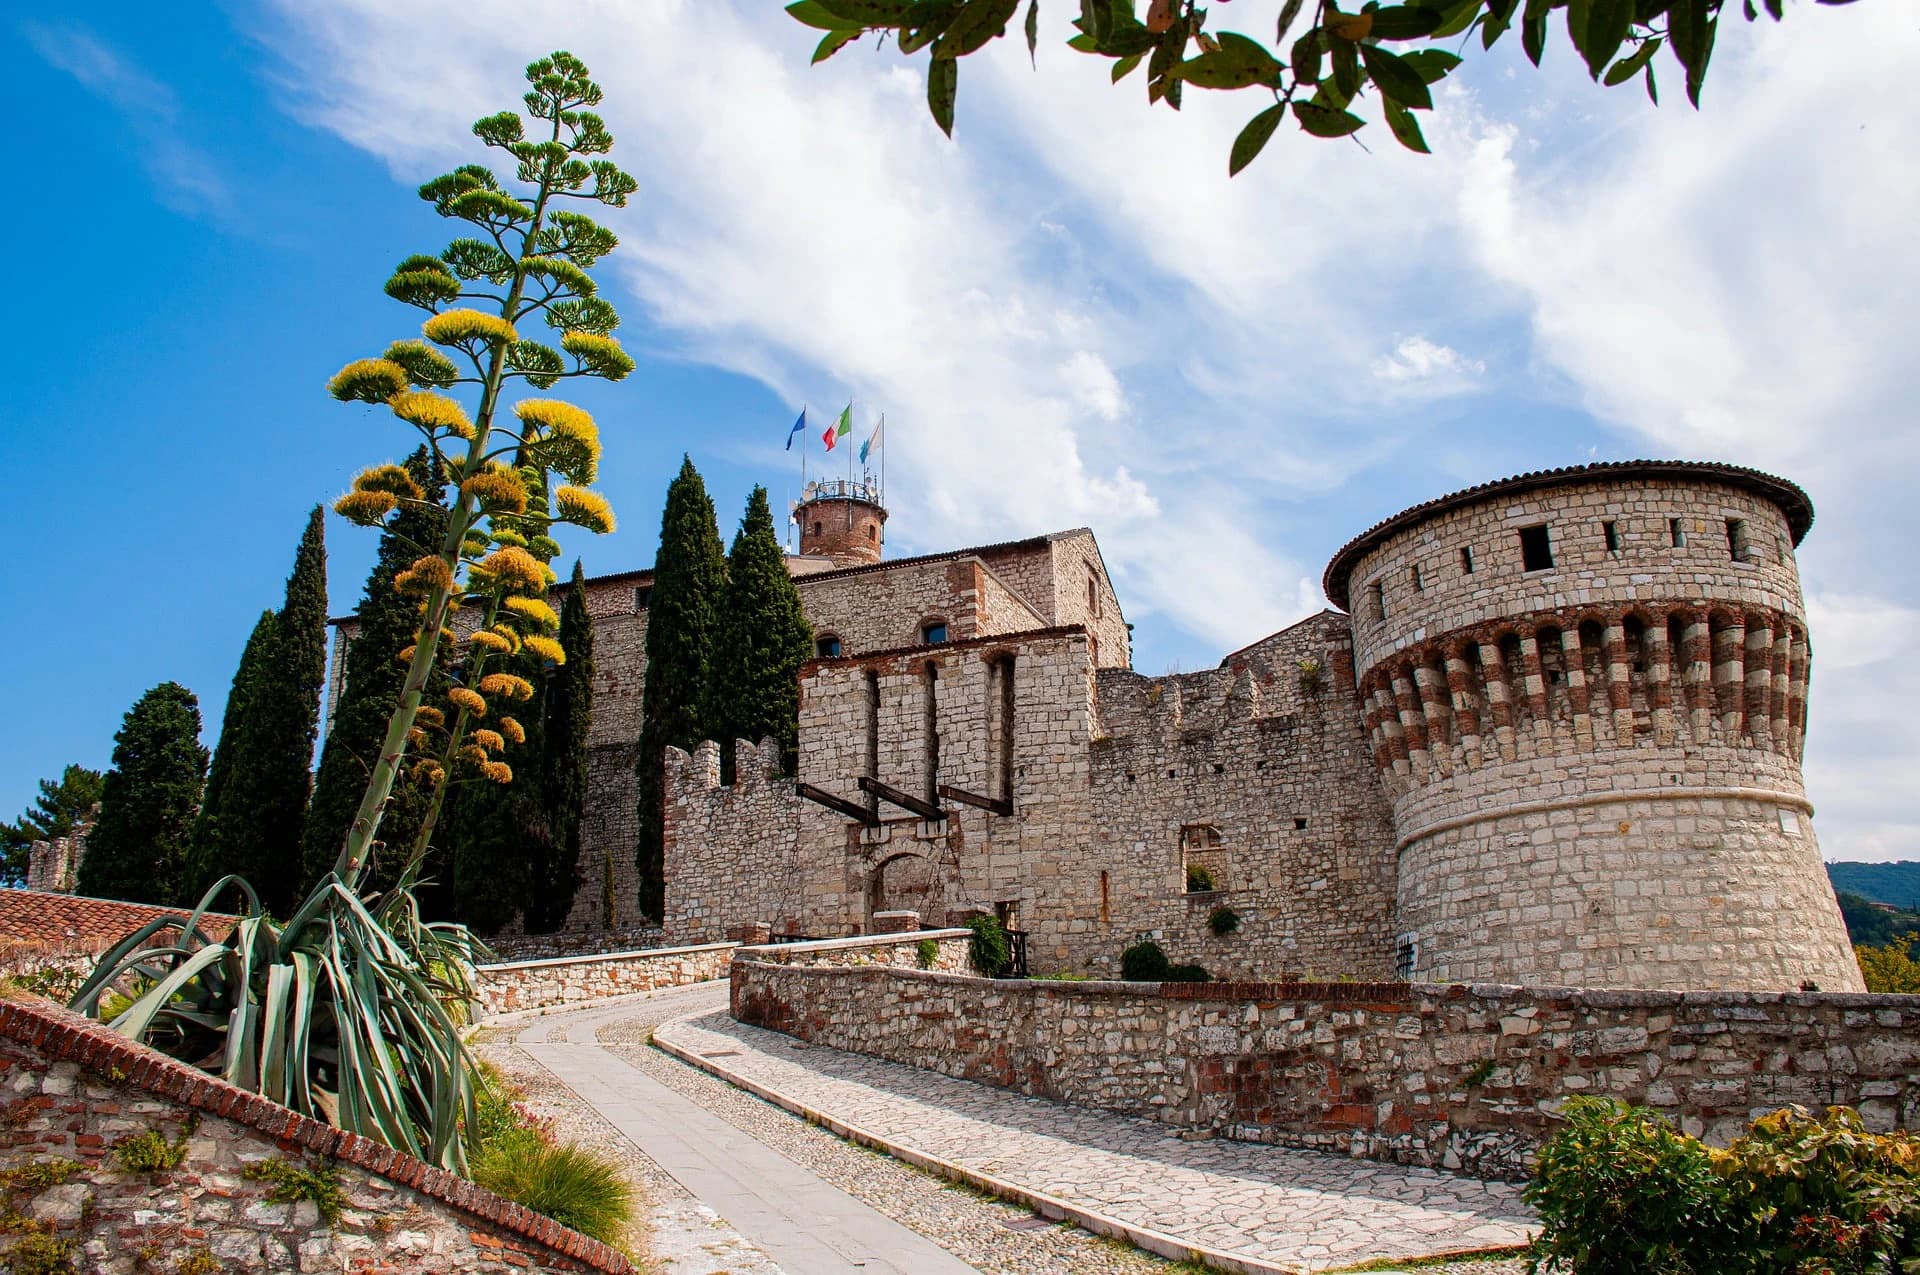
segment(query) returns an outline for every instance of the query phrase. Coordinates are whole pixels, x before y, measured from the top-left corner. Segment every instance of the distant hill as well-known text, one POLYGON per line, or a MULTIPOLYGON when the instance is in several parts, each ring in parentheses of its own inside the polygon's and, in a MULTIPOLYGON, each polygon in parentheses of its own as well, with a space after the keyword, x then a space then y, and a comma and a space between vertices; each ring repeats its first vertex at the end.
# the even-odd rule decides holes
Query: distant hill
POLYGON ((1829 876, 1836 891, 1844 891, 1909 910, 1920 912, 1920 861, 1900 861, 1896 862, 1831 862, 1826 865, 1829 876))

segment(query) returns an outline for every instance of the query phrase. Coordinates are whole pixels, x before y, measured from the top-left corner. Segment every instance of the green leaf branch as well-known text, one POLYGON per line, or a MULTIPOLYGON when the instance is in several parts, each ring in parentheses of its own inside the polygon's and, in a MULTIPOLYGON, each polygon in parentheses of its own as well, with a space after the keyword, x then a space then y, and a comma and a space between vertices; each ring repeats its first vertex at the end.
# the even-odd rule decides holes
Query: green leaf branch
MULTIPOLYGON (((1612 88, 1639 77, 1652 101, 1659 102, 1654 56, 1666 47, 1679 65, 1689 101, 1697 108, 1726 0, 1428 0, 1386 5, 1370 0, 1355 12, 1342 11, 1337 0, 1316 0, 1311 25, 1288 42, 1305 6, 1304 0, 1281 0, 1270 42, 1235 31, 1207 31, 1208 10, 1193 0, 1150 0, 1143 16, 1134 0, 1079 0, 1070 49, 1111 60, 1114 84, 1145 64, 1147 100, 1179 110, 1185 85, 1212 91, 1262 90, 1274 99, 1251 118, 1232 144, 1228 172, 1236 175, 1261 153, 1289 112, 1302 132, 1320 138, 1351 137, 1369 122, 1353 108, 1372 97, 1394 138, 1411 151, 1429 153, 1416 113, 1433 109, 1433 88, 1463 62, 1445 43, 1489 49, 1518 23, 1525 55, 1538 67, 1543 59, 1555 13, 1561 13, 1568 39, 1594 80, 1612 88), (1406 52, 1387 46, 1425 43, 1406 52)), ((928 106, 938 126, 951 137, 957 100, 958 62, 1006 34, 1019 0, 799 0, 785 7, 796 20, 824 33, 812 59, 818 64, 870 31, 907 54, 928 51, 928 106)), ((1784 18, 1782 0, 1740 0, 1745 19, 1784 18)), ((1029 0, 1023 28, 1031 57, 1038 46, 1038 0, 1029 0)))

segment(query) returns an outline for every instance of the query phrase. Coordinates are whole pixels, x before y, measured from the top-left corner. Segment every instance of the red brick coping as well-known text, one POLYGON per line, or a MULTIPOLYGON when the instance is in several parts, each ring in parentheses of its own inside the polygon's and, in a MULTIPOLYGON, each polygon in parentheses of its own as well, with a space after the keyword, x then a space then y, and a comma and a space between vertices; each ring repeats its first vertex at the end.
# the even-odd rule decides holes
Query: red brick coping
POLYGON ((193 1108, 246 1126, 270 1137, 369 1172, 469 1214, 490 1227, 533 1241, 590 1269, 613 1275, 639 1275, 636 1267, 619 1251, 457 1176, 372 1139, 327 1125, 128 1039, 99 1023, 37 997, 0 1001, 0 1036, 45 1052, 49 1058, 124 1077, 127 1084, 193 1108))

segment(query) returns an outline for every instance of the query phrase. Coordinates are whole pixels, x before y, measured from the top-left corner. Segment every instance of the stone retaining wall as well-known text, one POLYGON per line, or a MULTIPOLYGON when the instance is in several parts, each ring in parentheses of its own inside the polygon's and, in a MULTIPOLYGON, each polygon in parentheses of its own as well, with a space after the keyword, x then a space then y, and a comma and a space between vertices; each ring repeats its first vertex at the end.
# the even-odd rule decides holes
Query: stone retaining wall
POLYGON ((1722 1144, 1757 1115, 1787 1104, 1857 1106, 1873 1129, 1920 1128, 1920 997, 1848 994, 1682 993, 1473 985, 1260 983, 1162 984, 997 981, 901 968, 838 968, 769 960, 753 949, 732 966, 732 1007, 735 1018, 815 1042, 1049 1098, 1122 1112, 1224 1137, 1327 1150, 1496 1178, 1523 1178, 1531 1151, 1555 1130, 1557 1105, 1571 1094, 1600 1094, 1655 1108, 1689 1131, 1722 1144))
POLYGON ((364 1137, 344 1133, 123 1038, 101 1025, 39 999, 0 1002, 0 1169, 6 1189, 0 1227, 0 1263, 26 1270, 27 1251, 65 1255, 66 1265, 36 1265, 35 1270, 84 1270, 104 1275, 184 1270, 302 1272, 602 1272, 630 1275, 633 1265, 617 1251, 450 1174, 364 1137), (273 1202, 274 1183, 247 1175, 273 1163, 303 1172, 334 1174, 342 1208, 330 1223, 312 1199, 273 1202), (154 1133, 185 1153, 174 1169, 129 1170, 115 1150, 125 1139, 154 1133))
MULTIPOLYGON (((767 966, 840 969, 873 967, 922 970, 959 975, 970 970, 971 931, 962 927, 742 948, 734 957, 767 966), (933 943, 931 959, 927 959, 922 943, 933 943)), ((740 980, 734 982, 736 998, 740 980)))
POLYGON ((717 943, 686 947, 650 949, 480 966, 478 970, 483 1007, 487 1012, 497 1014, 593 1000, 716 979, 725 975, 737 943, 717 943))

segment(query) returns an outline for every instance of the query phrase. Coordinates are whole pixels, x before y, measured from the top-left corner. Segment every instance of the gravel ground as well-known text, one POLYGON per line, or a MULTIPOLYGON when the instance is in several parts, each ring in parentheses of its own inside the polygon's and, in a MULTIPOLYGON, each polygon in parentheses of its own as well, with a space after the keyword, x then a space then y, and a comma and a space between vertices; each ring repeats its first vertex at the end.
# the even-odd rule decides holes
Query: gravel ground
MULTIPOLYGON (((647 1044, 654 1024, 687 1011, 685 1002, 665 997, 633 1004, 633 1016, 602 1029, 598 1038, 615 1054, 825 1180, 932 1240, 987 1275, 1169 1275, 1194 1269, 1063 1223, 1050 1223, 1027 1210, 947 1182, 883 1154, 850 1143, 658 1051, 647 1044)), ((579 1100, 510 1042, 510 1031, 496 1029, 479 1034, 480 1052, 528 1089, 538 1114, 554 1119, 563 1136, 602 1147, 621 1157, 645 1199, 654 1232, 646 1252, 652 1269, 688 1275, 779 1275, 778 1268, 579 1100)), ((1419 1266, 1419 1275, 1525 1275, 1524 1259, 1419 1266)))

